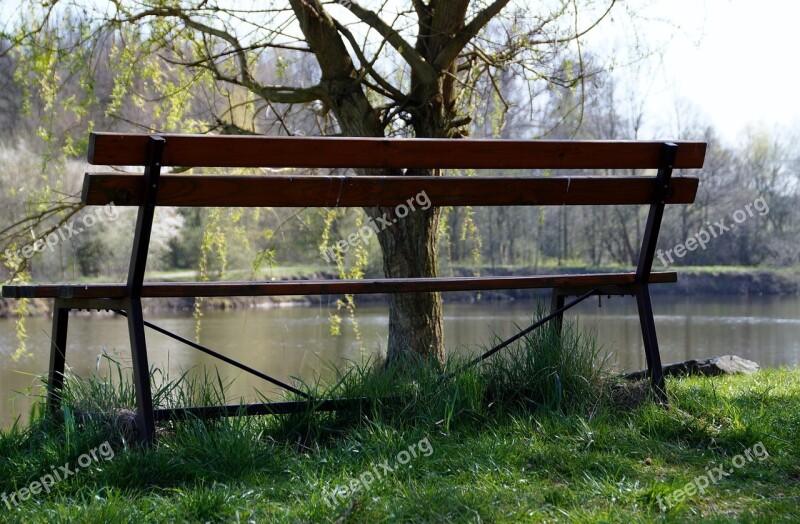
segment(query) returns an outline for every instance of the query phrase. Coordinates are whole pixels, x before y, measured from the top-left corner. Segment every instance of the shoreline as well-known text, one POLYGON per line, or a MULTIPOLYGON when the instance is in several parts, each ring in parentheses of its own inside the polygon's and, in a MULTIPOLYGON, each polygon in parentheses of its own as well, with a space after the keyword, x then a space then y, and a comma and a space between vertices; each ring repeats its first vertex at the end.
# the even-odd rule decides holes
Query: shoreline
MULTIPOLYGON (((715 267, 711 268, 677 268, 678 282, 674 284, 654 285, 651 289, 652 295, 691 296, 783 296, 800 294, 800 275, 784 270, 715 267)), ((243 309, 266 309, 276 307, 314 307, 335 305, 341 295, 313 296, 218 297, 207 297, 202 299, 201 311, 217 311, 243 309)), ((507 301, 549 297, 549 289, 514 289, 480 292, 480 299, 486 301, 507 301)), ((563 267, 533 272, 530 268, 496 269, 490 273, 499 276, 508 276, 528 274, 542 274, 593 273, 619 270, 614 268, 597 268, 563 267)), ((169 298, 165 299, 145 299, 145 312, 169 312, 192 311, 194 307, 194 298, 169 298)), ((52 314, 52 299, 31 299, 28 307, 30 316, 43 316, 52 314)), ((475 302, 478 292, 455 292, 445 294, 445 302, 454 303, 475 302)), ((355 304, 379 304, 387 302, 386 295, 357 295, 355 304)), ((13 317, 16 300, 0 299, 0 318, 13 317)), ((335 275, 327 273, 314 273, 311 277, 321 279, 334 279, 335 275)), ((454 276, 471 276, 469 270, 456 268, 454 276)), ((291 276, 284 280, 299 280, 307 276, 291 276)))

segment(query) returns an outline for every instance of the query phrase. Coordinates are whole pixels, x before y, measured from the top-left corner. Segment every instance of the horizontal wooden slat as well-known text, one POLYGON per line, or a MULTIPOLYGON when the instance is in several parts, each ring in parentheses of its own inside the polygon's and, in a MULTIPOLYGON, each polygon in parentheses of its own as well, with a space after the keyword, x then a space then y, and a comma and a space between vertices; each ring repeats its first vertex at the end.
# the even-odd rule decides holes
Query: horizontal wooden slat
MULTIPOLYGON (((614 205, 651 203, 655 177, 474 177, 362 177, 298 176, 162 175, 156 204, 170 206, 316 207, 395 206, 406 203, 409 207, 463 205, 486 206, 517 205, 614 205)), ((109 174, 89 173, 85 176, 82 201, 88 205, 139 205, 141 201, 142 176, 134 174, 109 174)), ((690 203, 694 201, 698 185, 697 177, 674 177, 671 182, 671 193, 667 203, 690 203)))
MULTIPOLYGON (((143 285, 142 297, 150 298, 189 297, 270 296, 361 294, 424 292, 440 291, 445 292, 508 289, 559 288, 632 285, 635 281, 635 273, 599 273, 595 274, 483 277, 451 277, 429 278, 338 280, 275 281, 269 282, 187 282, 181 283, 147 282, 143 285)), ((2 286, 2 296, 8 298, 124 298, 126 284, 88 284, 84 285, 38 285, 2 286)), ((650 283, 668 283, 677 281, 677 272, 657 272, 651 274, 650 283)))
MULTIPOLYGON (((571 141, 459 139, 399 139, 348 137, 292 137, 177 135, 164 134, 166 142, 163 165, 190 167, 288 167, 325 168, 408 168, 541 169, 603 169, 658 168, 664 142, 650 141, 571 141)), ((144 165, 148 138, 146 134, 91 133, 88 160, 93 165, 144 165)), ((699 168, 703 165, 706 143, 679 141, 674 168, 699 168)))

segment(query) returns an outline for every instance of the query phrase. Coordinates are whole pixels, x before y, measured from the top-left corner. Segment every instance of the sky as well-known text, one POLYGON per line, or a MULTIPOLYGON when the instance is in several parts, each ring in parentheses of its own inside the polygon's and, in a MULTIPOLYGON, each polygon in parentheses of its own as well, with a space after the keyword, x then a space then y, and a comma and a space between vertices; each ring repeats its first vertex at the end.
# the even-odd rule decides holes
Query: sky
POLYGON ((651 92, 650 113, 661 111, 661 105, 675 105, 676 100, 700 113, 702 119, 712 123, 722 138, 733 144, 741 139, 747 126, 760 126, 768 130, 789 128, 800 129, 800 101, 797 97, 800 80, 797 55, 800 26, 800 0, 658 0, 653 11, 677 23, 672 40, 663 47, 663 77, 656 74, 641 80, 651 92))
MULTIPOLYGON (((650 70, 620 71, 621 75, 638 75, 638 89, 645 96, 648 119, 655 127, 649 131, 650 137, 673 138, 678 128, 675 115, 679 113, 700 123, 710 122, 724 141, 734 144, 741 139, 747 126, 761 126, 768 130, 792 128, 800 131, 800 102, 795 98, 800 78, 795 50, 800 48, 796 41, 800 28, 800 0, 627 0, 621 0, 615 9, 631 6, 643 9, 646 18, 637 20, 637 34, 660 51, 648 64, 650 70)), ((589 38, 615 47, 632 40, 632 28, 619 24, 608 24, 589 38)), ((18 0, 0 0, 0 18, 8 18, 18 0)), ((371 0, 361 0, 362 5, 371 6, 371 0)))

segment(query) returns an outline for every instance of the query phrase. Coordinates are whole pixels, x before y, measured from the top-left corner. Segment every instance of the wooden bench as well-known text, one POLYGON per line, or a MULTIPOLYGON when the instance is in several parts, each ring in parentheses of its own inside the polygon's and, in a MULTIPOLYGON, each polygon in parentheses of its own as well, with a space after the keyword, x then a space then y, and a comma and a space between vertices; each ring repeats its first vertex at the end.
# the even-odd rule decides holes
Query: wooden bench
POLYGON ((215 416, 244 412, 248 414, 286 413, 306 408, 313 399, 315 410, 338 409, 347 405, 347 400, 315 400, 289 385, 144 320, 141 299, 152 297, 178 297, 300 295, 468 291, 504 289, 552 288, 551 318, 560 323, 563 311, 593 294, 636 296, 650 380, 657 396, 664 398, 664 383, 648 285, 677 281, 677 273, 650 271, 665 204, 689 204, 695 199, 699 178, 690 176, 672 177, 672 170, 702 168, 706 146, 703 142, 555 141, 465 140, 158 135, 93 133, 88 158, 90 165, 143 166, 143 174, 86 173, 81 201, 88 206, 110 204, 139 207, 127 282, 110 284, 6 285, 1 295, 11 298, 54 298, 48 401, 49 409, 58 411, 64 372, 69 310, 76 309, 113 310, 127 316, 137 400, 143 442, 153 442, 156 422, 186 415, 215 416), (636 269, 614 273, 496 277, 425 278, 264 282, 144 282, 144 275, 155 206, 235 207, 352 207, 395 206, 424 191, 433 206, 490 206, 649 205, 649 213, 636 269), (308 399, 300 402, 277 402, 239 406, 209 406, 153 410, 144 327, 149 327, 308 399), (394 168, 532 169, 569 170, 571 176, 495 177, 262 176, 162 174, 163 166, 251 168, 394 168), (574 176, 574 170, 610 170, 615 169, 658 170, 656 175, 616 176, 574 176), (573 295, 580 297, 565 305, 565 297, 573 295))

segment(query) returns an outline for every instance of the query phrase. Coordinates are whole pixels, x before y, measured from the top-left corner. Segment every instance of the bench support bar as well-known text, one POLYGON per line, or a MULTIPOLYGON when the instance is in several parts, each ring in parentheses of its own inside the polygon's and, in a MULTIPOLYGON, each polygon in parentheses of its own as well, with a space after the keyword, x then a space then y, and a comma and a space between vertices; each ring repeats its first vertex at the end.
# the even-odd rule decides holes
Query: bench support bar
POLYGON ((69 314, 69 308, 64 306, 63 300, 56 299, 54 305, 53 318, 51 336, 50 360, 47 385, 48 387, 47 408, 48 412, 55 416, 60 408, 60 395, 63 388, 63 384, 65 365, 65 359, 69 314))
POLYGON ((149 368, 145 337, 141 299, 136 296, 128 300, 127 311, 127 317, 133 363, 133 374, 136 393, 138 416, 140 423, 140 434, 143 444, 153 443, 155 438, 155 424, 154 420, 149 368))
POLYGON ((155 420, 159 422, 181 419, 194 418, 217 418, 243 415, 247 416, 260 415, 277 415, 313 411, 334 411, 348 409, 368 409, 371 404, 370 399, 363 398, 348 399, 312 399, 301 401, 293 401, 217 406, 209 406, 166 409, 155 409, 154 414, 155 420))
POLYGON ((651 299, 648 284, 643 284, 637 294, 637 303, 647 365, 653 391, 658 401, 665 404, 667 402, 663 373, 655 327, 651 299))
POLYGON ((133 364, 133 371, 137 405, 142 441, 146 444, 153 443, 155 436, 155 422, 191 417, 206 418, 223 416, 281 414, 309 411, 331 411, 365 405, 366 399, 312 399, 304 392, 266 374, 143 319, 141 299, 94 299, 75 298, 71 299, 55 299, 47 403, 50 414, 57 415, 61 407, 61 399, 64 382, 66 338, 70 310, 102 310, 113 311, 127 318, 133 364), (294 393, 307 400, 292 402, 273 402, 239 405, 162 409, 153 409, 148 359, 146 352, 144 327, 147 327, 294 393))
MULTIPOLYGON (((677 151, 677 145, 673 143, 664 143, 655 187, 650 206, 645 230, 638 259, 635 284, 628 286, 599 287, 593 290, 591 294, 604 295, 625 295, 630 294, 636 296, 648 372, 653 393, 659 402, 666 403, 667 399, 660 355, 649 288, 650 280, 657 242, 666 202, 670 191, 669 187, 677 151)), ((563 323, 564 296, 586 293, 585 288, 554 288, 552 292, 551 309, 559 334, 563 323)))
POLYGON ((667 143, 663 145, 660 167, 656 179, 657 180, 649 212, 637 266, 637 302, 644 346, 648 369, 652 387, 657 400, 663 403, 667 402, 662 366, 657 338, 649 289, 650 278, 659 234, 678 147, 675 143, 667 143))
MULTIPOLYGON (((207 347, 181 336, 171 332, 159 326, 147 321, 143 320, 144 326, 209 355, 251 374, 304 398, 310 398, 307 394, 283 382, 217 352, 207 347)), ((125 311, 118 311, 121 315, 128 316, 125 311)))

